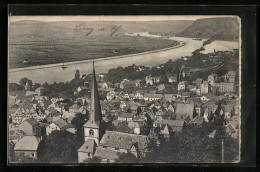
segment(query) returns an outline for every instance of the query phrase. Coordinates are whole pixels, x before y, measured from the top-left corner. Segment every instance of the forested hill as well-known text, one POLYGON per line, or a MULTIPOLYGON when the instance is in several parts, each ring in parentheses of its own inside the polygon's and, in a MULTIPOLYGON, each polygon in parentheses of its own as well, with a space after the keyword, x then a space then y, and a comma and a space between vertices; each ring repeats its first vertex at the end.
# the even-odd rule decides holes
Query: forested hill
POLYGON ((209 39, 210 38, 214 40, 222 40, 235 41, 239 39, 239 26, 238 19, 234 17, 229 17, 225 18, 212 18, 198 19, 193 22, 190 26, 183 31, 177 35, 182 37, 203 38, 209 39))
POLYGON ((102 37, 107 36, 112 37, 125 35, 126 33, 143 32, 152 32, 165 34, 170 33, 177 34, 181 32, 191 25, 192 20, 185 20, 163 21, 141 21, 137 22, 133 21, 121 21, 123 22, 115 21, 85 21, 87 22, 72 21, 45 22, 29 20, 21 20, 23 21, 12 22, 10 23, 9 32, 10 33, 9 37, 17 39, 18 38, 44 38, 48 39, 49 38, 53 39, 57 38, 61 39, 73 37, 83 38, 100 36, 102 37))

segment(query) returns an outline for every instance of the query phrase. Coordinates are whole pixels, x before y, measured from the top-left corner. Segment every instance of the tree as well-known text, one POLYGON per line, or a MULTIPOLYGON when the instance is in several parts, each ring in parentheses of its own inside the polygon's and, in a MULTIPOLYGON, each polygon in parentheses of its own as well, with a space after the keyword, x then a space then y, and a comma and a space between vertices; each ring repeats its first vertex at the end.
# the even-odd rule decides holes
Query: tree
POLYGON ((32 88, 33 92, 34 91, 38 88, 41 87, 41 84, 37 83, 35 83, 32 88))
POLYGON ((159 152, 159 148, 156 143, 156 140, 154 139, 150 139, 147 145, 147 151, 146 158, 143 159, 144 162, 155 162, 157 161, 157 157, 159 152))
POLYGON ((23 88, 23 87, 19 85, 16 83, 9 83, 9 91, 16 91, 24 89, 23 88))
POLYGON ((51 133, 48 136, 44 141, 45 149, 43 157, 40 158, 40 161, 43 162, 77 162, 77 149, 75 148, 75 144, 74 135, 71 133, 67 131, 60 131, 56 130, 51 133))
POLYGON ((29 80, 29 79, 25 77, 21 79, 20 80, 19 82, 21 87, 24 88, 25 84, 26 86, 27 80, 29 84, 31 87, 32 85, 32 80, 29 80))
POLYGON ((76 130, 74 139, 76 143, 75 145, 77 150, 84 142, 84 129, 83 125, 85 124, 88 119, 88 111, 87 114, 77 113, 73 119, 72 119, 71 123, 75 128, 76 130))
POLYGON ((8 146, 9 154, 9 162, 14 162, 15 160, 15 155, 14 148, 15 144, 13 143, 9 143, 9 148, 8 146))
POLYGON ((75 75, 75 79, 78 80, 79 80, 80 76, 80 73, 78 69, 77 68, 75 75))
POLYGON ((48 88, 49 88, 49 84, 46 82, 42 84, 43 87, 48 88))
POLYGON ((75 128, 76 130, 81 129, 88 119, 88 115, 87 114, 77 113, 73 119, 72 119, 71 123, 75 128))

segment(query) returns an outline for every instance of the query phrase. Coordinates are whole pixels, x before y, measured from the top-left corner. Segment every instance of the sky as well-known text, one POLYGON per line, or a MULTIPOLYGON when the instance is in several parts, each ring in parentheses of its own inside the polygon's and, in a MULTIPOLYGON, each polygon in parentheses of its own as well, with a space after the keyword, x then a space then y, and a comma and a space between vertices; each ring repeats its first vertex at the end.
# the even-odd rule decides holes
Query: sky
POLYGON ((48 22, 65 21, 154 21, 173 20, 196 20, 202 18, 206 18, 225 17, 231 17, 233 16, 221 15, 162 15, 138 16, 134 15, 130 16, 105 16, 101 15, 97 16, 91 15, 93 16, 10 16, 9 19, 10 22, 14 22, 24 20, 32 20, 48 22))

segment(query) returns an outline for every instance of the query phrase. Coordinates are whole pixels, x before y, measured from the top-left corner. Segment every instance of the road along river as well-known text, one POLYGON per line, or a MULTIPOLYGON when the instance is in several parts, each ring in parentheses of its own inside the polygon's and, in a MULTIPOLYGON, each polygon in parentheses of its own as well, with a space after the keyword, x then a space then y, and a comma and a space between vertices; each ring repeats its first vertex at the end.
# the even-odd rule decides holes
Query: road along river
MULTIPOLYGON (((166 62, 170 59, 175 60, 183 56, 191 56, 193 51, 197 49, 202 47, 203 41, 194 40, 191 38, 173 37, 172 37, 166 39, 170 39, 180 41, 180 45, 175 47, 135 54, 119 56, 103 58, 95 59, 95 65, 96 73, 105 73, 110 69, 115 68, 119 66, 125 67, 133 64, 140 65, 144 65, 149 67, 158 65, 166 62)), ((36 66, 21 68, 10 69, 8 79, 9 77, 9 83, 13 82, 18 83, 21 78, 26 77, 30 79, 35 83, 42 83, 46 82, 50 83, 57 82, 64 82, 69 81, 74 78, 75 73, 78 68, 81 74, 88 74, 92 72, 92 60, 85 60, 83 61, 78 61, 65 63, 66 68, 64 71, 62 68, 62 63, 55 64, 36 66)), ((156 37, 156 36, 145 33, 141 33, 140 36, 156 37)))

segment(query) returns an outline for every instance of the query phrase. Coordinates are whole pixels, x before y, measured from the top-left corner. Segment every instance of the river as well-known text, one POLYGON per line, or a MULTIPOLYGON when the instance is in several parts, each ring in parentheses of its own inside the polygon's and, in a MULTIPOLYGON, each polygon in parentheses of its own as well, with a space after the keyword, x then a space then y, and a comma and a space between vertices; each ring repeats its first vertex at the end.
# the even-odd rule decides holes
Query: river
MULTIPOLYGON (((182 43, 176 47, 142 53, 127 55, 120 56, 95 59, 95 65, 96 73, 105 73, 110 69, 115 68, 119 66, 125 67, 133 64, 140 65, 144 65, 149 67, 158 65, 166 62, 170 59, 175 60, 183 56, 191 56, 193 51, 197 49, 202 47, 203 41, 194 40, 190 38, 175 37, 165 38, 179 41, 182 43)), ((9 83, 18 83, 21 78, 26 77, 30 79, 35 83, 42 83, 46 82, 50 83, 57 82, 64 82, 69 81, 74 78, 75 73, 78 68, 81 74, 88 74, 92 72, 92 60, 85 60, 81 61, 71 62, 65 63, 66 69, 64 70, 61 68, 62 64, 53 64, 49 65, 35 66, 24 68, 9 69, 9 83)), ((141 35, 139 36, 159 37, 155 35, 150 35, 147 33, 138 33, 141 35)))

